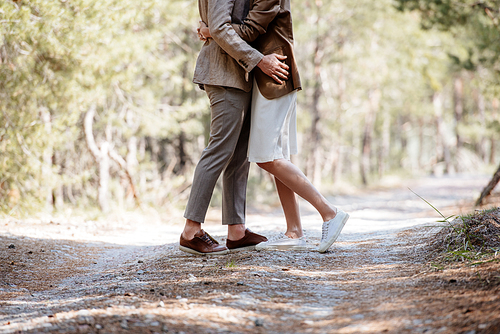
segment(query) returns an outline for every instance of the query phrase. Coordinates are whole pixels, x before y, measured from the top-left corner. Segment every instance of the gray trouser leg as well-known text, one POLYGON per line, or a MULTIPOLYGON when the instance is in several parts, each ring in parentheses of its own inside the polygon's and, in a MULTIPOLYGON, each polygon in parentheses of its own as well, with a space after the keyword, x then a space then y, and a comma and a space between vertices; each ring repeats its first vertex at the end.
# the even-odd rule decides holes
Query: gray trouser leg
POLYGON ((243 224, 245 215, 246 188, 249 166, 247 156, 249 129, 250 124, 249 117, 251 94, 238 89, 205 85, 206 92, 210 100, 211 110, 211 123, 209 144, 204 150, 195 170, 191 192, 184 215, 184 218, 203 223, 206 215, 216 182, 223 171, 223 224, 243 224))
POLYGON ((222 219, 222 225, 245 224, 246 198, 246 193, 248 176, 250 165, 247 155, 250 130, 250 110, 246 113, 240 135, 233 155, 223 174, 222 219))

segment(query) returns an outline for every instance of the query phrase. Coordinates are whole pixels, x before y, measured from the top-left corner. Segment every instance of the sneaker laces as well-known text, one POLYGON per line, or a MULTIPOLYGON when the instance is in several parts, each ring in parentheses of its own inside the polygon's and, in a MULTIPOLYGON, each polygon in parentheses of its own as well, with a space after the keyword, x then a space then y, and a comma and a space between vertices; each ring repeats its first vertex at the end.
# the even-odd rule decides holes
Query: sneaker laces
POLYGON ((321 242, 325 240, 327 238, 328 234, 328 232, 330 224, 326 224, 328 223, 326 221, 322 226, 322 235, 321 242))
POLYGON ((305 240, 305 236, 303 236, 299 238, 292 238, 288 237, 285 233, 281 232, 280 234, 276 235, 273 237, 269 238, 267 242, 265 243, 270 243, 283 239, 287 240, 289 239, 294 240, 301 239, 305 240))
POLYGON ((280 233, 270 238, 269 238, 267 242, 270 243, 271 243, 278 240, 285 238, 285 237, 288 238, 288 236, 284 235, 286 234, 282 232, 280 233))
POLYGON ((208 244, 211 245, 216 244, 218 245, 219 243, 212 237, 207 233, 206 232, 199 238, 204 241, 208 244))

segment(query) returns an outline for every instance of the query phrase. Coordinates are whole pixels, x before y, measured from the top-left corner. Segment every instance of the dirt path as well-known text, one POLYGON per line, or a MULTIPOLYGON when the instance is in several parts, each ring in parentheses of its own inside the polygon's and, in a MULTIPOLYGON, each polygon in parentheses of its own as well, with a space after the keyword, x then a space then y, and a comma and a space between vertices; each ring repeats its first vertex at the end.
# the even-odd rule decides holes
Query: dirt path
MULTIPOLYGON (((500 284, 485 284, 500 279, 500 267, 474 268, 453 267, 436 271, 422 261, 427 240, 438 230, 436 213, 404 187, 354 196, 333 197, 333 201, 352 215, 338 242, 325 255, 313 251, 319 242, 321 222, 306 204, 302 206, 304 227, 311 249, 303 252, 243 252, 217 257, 195 257, 178 251, 176 243, 182 226, 181 222, 159 224, 152 221, 133 224, 134 218, 107 224, 74 220, 50 220, 0 221, 0 333, 30 332, 79 333, 156 333, 500 333, 500 284)), ((487 177, 458 176, 438 179, 428 178, 408 186, 445 212, 466 212, 469 204, 487 181, 487 177)), ((279 212, 260 213, 250 210, 248 227, 270 236, 283 230, 284 221, 279 212)), ((224 242, 224 229, 216 223, 208 223, 204 228, 224 242)))

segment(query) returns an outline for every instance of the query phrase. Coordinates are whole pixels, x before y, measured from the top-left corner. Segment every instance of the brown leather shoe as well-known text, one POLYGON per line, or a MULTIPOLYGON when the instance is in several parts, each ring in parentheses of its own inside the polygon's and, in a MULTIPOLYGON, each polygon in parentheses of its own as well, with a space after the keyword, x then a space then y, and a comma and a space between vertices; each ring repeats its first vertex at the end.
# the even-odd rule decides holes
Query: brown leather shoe
POLYGON ((182 251, 198 255, 207 255, 205 254, 214 255, 221 255, 229 253, 229 250, 225 246, 219 245, 219 243, 207 233, 203 230, 196 233, 193 239, 189 240, 185 239, 181 233, 179 248, 182 251))
POLYGON ((227 239, 226 244, 227 248, 232 252, 236 251, 249 250, 254 250, 256 245, 260 243, 268 240, 266 237, 252 232, 247 228, 245 231, 245 236, 237 241, 234 241, 227 239))

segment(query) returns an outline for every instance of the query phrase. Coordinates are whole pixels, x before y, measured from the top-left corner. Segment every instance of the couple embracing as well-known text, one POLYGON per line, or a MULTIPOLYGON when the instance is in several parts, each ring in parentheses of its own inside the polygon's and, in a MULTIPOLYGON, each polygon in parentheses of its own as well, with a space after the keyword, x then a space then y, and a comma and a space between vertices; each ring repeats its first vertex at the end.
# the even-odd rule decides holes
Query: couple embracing
POLYGON ((205 41, 198 58, 193 81, 206 91, 210 102, 211 113, 210 140, 203 152, 195 171, 191 192, 184 215, 186 222, 180 238, 179 250, 195 254, 226 254, 230 251, 257 249, 306 249, 306 243, 302 228, 296 193, 315 207, 323 219, 322 236, 318 251, 325 252, 338 237, 349 216, 326 200, 299 169, 290 160, 290 154, 297 154, 296 119, 297 91, 301 89, 300 81, 293 50, 293 38, 290 0, 199 0, 199 9, 201 18, 198 36, 205 41), (285 214, 287 231, 270 240, 245 228, 245 209, 247 180, 250 162, 253 162, 274 176, 279 198, 285 214), (222 224, 229 226, 226 246, 221 245, 201 228, 217 181, 222 173, 222 224))

